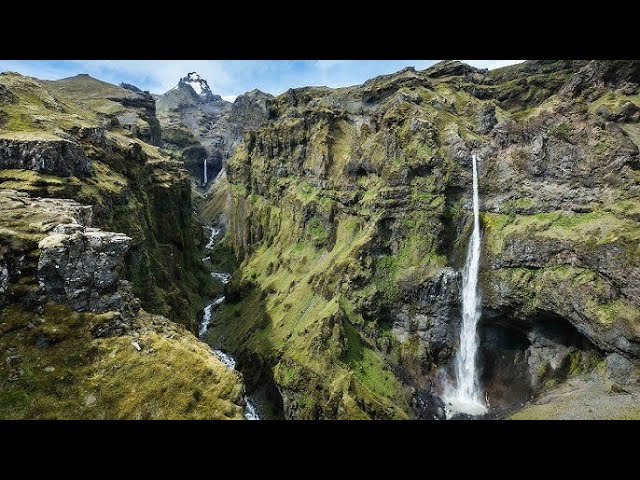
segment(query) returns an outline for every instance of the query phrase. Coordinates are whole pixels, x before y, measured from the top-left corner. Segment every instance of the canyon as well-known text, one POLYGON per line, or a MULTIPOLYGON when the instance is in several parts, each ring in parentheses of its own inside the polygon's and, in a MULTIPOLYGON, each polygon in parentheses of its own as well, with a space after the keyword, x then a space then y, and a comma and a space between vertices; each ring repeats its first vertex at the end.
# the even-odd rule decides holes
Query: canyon
POLYGON ((274 96, 253 89, 231 103, 214 94, 205 79, 191 71, 164 95, 153 95, 129 84, 113 85, 85 75, 47 82, 6 71, 0 78, 0 418, 397 419, 443 419, 452 417, 449 390, 465 379, 467 395, 483 409, 455 413, 452 418, 640 418, 640 61, 532 61, 488 71, 446 60, 424 70, 406 69, 346 88, 302 87, 274 96))

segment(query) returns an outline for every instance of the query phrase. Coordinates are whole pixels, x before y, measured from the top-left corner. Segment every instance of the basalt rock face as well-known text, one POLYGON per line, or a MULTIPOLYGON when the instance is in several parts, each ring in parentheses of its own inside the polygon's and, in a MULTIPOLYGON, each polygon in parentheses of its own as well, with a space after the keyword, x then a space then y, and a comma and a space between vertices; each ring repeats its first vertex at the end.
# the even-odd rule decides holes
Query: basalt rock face
POLYGON ((66 140, 34 140, 0 139, 0 168, 13 168, 26 169, 61 176, 68 176, 73 175, 82 177, 91 176, 93 172, 89 161, 80 145, 66 140))
POLYGON ((241 95, 236 98, 229 111, 221 117, 219 121, 213 124, 209 132, 211 136, 211 148, 220 152, 220 156, 223 166, 242 140, 245 131, 252 131, 257 129, 263 125, 267 119, 269 114, 269 106, 273 96, 260 91, 256 89, 241 95))
POLYGON ((273 97, 257 90, 240 95, 233 103, 225 101, 218 95, 213 94, 206 81, 193 72, 181 79, 176 87, 157 98, 158 114, 163 134, 163 146, 177 158, 181 159, 198 183, 203 183, 203 165, 206 160, 208 171, 208 181, 213 180, 223 167, 237 145, 242 139, 244 131, 254 129, 263 124, 268 115, 268 103, 273 97))
POLYGON ((638 105, 638 62, 535 61, 488 72, 450 61, 420 72, 410 69, 368 81, 361 86, 335 90, 314 87, 291 90, 269 102, 269 121, 248 133, 227 165, 231 242, 243 264, 227 288, 229 304, 216 327, 239 359, 239 367, 258 363, 261 371, 255 381, 272 384, 282 393, 286 415, 297 418, 431 418, 440 407, 426 400, 440 394, 449 378, 459 332, 459 278, 471 226, 471 153, 478 153, 483 234, 481 273, 483 316, 481 327, 482 380, 491 407, 508 409, 579 373, 590 371, 607 356, 620 356, 637 368, 640 357, 640 306, 638 250, 640 236, 639 125, 633 113, 638 105), (613 118, 603 114, 603 110, 629 112, 613 118))
POLYGON ((117 290, 126 288, 127 285, 121 284, 117 269, 123 267, 125 255, 130 248, 131 238, 119 233, 105 232, 98 229, 88 228, 78 224, 68 224, 56 227, 51 234, 39 242, 40 257, 38 264, 38 278, 47 295, 58 303, 69 304, 74 310, 101 313, 108 311, 119 311, 123 309, 122 293, 117 290))

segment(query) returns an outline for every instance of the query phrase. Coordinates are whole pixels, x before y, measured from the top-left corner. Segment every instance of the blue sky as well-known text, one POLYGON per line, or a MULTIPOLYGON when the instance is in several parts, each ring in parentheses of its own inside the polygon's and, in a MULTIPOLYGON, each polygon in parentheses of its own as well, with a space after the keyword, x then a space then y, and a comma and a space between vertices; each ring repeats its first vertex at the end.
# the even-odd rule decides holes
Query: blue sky
MULTIPOLYGON (((113 83, 127 82, 154 93, 163 93, 176 85, 181 77, 192 71, 196 71, 207 80, 213 92, 231 101, 240 94, 255 88, 277 95, 291 88, 313 85, 339 87, 359 84, 375 76, 394 72, 410 65, 422 70, 436 62, 436 60, 160 60, 44 60, 8 61, 0 60, 0 71, 12 71, 42 79, 59 79, 85 72, 96 78, 113 83)), ((518 62, 522 60, 462 60, 464 62, 480 68, 496 68, 518 62)))

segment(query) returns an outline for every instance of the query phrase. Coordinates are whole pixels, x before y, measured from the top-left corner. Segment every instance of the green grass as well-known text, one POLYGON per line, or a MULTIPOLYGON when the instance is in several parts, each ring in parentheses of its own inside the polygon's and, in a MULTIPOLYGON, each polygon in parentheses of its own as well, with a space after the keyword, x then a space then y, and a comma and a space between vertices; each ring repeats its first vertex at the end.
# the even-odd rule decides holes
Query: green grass
POLYGON ((93 339, 90 330, 112 318, 111 312, 103 315, 75 313, 66 307, 50 304, 40 316, 14 305, 1 311, 0 349, 8 353, 7 346, 15 346, 12 355, 18 357, 14 368, 0 370, 0 419, 209 419, 242 418, 242 409, 239 405, 242 388, 237 374, 227 369, 211 355, 209 351, 190 334, 163 319, 142 313, 138 319, 142 334, 134 339, 144 348, 139 353, 131 344, 134 338, 130 336, 93 339), (35 346, 37 338, 47 338, 51 345, 44 347, 35 346), (89 395, 95 398, 95 404, 90 406, 89 395), (29 322, 36 326, 29 329, 24 326, 29 322), (21 375, 12 377, 20 369, 21 375))
POLYGON ((635 103, 638 106, 640 106, 640 94, 633 95, 629 96, 615 91, 609 91, 594 101, 589 104, 589 111, 593 113, 600 107, 602 106, 608 109, 610 113, 615 113, 621 108, 624 103, 629 102, 635 103))
MULTIPOLYGON (((254 282, 254 286, 236 303, 226 304, 211 337, 224 335, 226 348, 234 350, 257 352, 271 364, 277 381, 285 388, 290 389, 302 408, 301 418, 316 418, 323 415, 321 406, 330 398, 341 398, 340 403, 350 416, 402 416, 407 409, 400 385, 391 371, 386 368, 380 354, 368 346, 362 348, 363 356, 357 365, 343 360, 348 324, 344 319, 339 296, 325 296, 322 292, 336 291, 348 272, 355 268, 352 257, 372 234, 355 217, 343 216, 337 220, 335 245, 328 252, 314 243, 325 236, 320 222, 312 220, 305 231, 292 220, 289 202, 281 202, 281 208, 267 206, 261 197, 253 196, 244 201, 243 209, 249 208, 265 227, 264 236, 273 239, 259 245, 240 267, 241 278, 232 280, 232 286, 244 282, 254 282), (366 405, 358 403, 368 398, 366 405)), ((299 199, 300 187, 291 186, 291 194, 299 199)))
MULTIPOLYGON (((486 228, 486 249, 493 254, 499 254, 506 238, 510 236, 534 236, 540 238, 550 238, 579 243, 598 245, 614 243, 622 243, 628 245, 634 251, 640 238, 640 232, 637 221, 624 218, 625 212, 620 216, 600 210, 587 213, 548 212, 529 215, 499 214, 483 212, 482 221, 486 228)), ((617 213, 626 205, 608 207, 617 213)))
POLYGON ((565 141, 569 141, 572 130, 570 125, 565 122, 561 122, 552 126, 549 130, 550 135, 557 138, 565 141))
POLYGON ((402 390, 398 380, 390 370, 382 358, 381 354, 370 348, 363 345, 360 335, 352 325, 345 323, 345 331, 348 345, 345 359, 351 369, 366 388, 376 395, 393 399, 397 398, 399 394, 402 390))
POLYGON ((316 246, 320 247, 325 245, 329 237, 329 232, 327 228, 321 219, 317 217, 313 217, 307 224, 307 230, 311 240, 316 246))

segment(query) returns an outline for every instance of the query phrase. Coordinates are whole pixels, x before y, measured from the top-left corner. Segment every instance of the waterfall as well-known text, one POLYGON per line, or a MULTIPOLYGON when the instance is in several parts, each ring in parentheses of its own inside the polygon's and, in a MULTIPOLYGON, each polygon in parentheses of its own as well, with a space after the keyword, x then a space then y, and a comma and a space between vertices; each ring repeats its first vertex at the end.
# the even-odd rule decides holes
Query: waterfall
POLYGON ((477 325, 481 315, 481 299, 478 290, 478 281, 481 239, 480 233, 477 158, 474 154, 472 158, 473 168, 473 229, 468 248, 462 279, 462 324, 460 334, 460 345, 455 359, 456 385, 454 391, 448 393, 445 399, 453 411, 474 415, 484 414, 487 410, 481 399, 481 393, 477 376, 476 356, 478 348, 477 325))
POLYGON ((203 167, 203 186, 206 186, 208 182, 207 169, 207 161, 205 156, 203 167))

